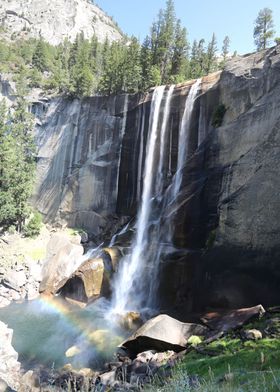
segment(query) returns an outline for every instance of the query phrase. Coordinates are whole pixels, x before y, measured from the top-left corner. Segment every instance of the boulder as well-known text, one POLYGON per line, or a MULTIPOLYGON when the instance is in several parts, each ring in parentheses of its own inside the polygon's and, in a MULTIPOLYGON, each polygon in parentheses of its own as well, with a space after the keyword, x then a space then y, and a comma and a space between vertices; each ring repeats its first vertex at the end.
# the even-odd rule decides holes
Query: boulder
POLYGON ((192 335, 205 336, 208 330, 207 328, 201 325, 190 323, 183 323, 167 315, 162 314, 148 321, 140 328, 128 339, 122 343, 122 346, 128 349, 134 355, 145 351, 152 350, 163 352, 163 351, 172 350, 176 352, 182 351, 186 348, 188 340, 192 335))
POLYGON ((245 339, 250 340, 257 340, 262 339, 262 332, 256 329, 249 329, 251 330, 247 330, 243 331, 243 335, 245 339))
POLYGON ((122 256, 122 253, 119 247, 109 247, 107 248, 103 248, 102 250, 104 254, 109 256, 111 265, 112 266, 112 270, 115 271, 120 260, 122 256))
POLYGON ((67 281, 63 287, 61 291, 61 295, 68 299, 78 301, 83 303, 87 303, 96 299, 102 294, 106 294, 106 289, 108 289, 109 284, 109 280, 106 273, 103 260, 100 258, 86 260, 72 275, 67 281))
POLYGON ((42 280, 42 265, 39 263, 34 262, 30 262, 28 263, 28 267, 29 273, 28 271, 29 279, 39 282, 43 281, 42 280))
POLYGON ((44 292, 54 294, 58 292, 64 285, 71 275, 72 275, 82 262, 83 248, 78 242, 80 242, 80 237, 74 235, 72 236, 65 233, 54 233, 52 236, 47 246, 47 255, 43 265, 42 274, 42 281, 40 285, 40 293, 44 292))
POLYGON ((18 390, 19 386, 19 382, 21 374, 20 373, 20 364, 18 361, 18 355, 12 346, 12 341, 13 331, 7 327, 4 323, 0 322, 0 379, 2 384, 7 386, 13 390, 18 390))
POLYGON ((223 312, 216 312, 208 313, 201 318, 204 324, 213 330, 225 332, 242 326, 246 323, 253 318, 260 317, 266 312, 262 305, 257 305, 257 306, 229 311, 223 312))
POLYGON ((11 270, 5 275, 4 282, 4 284, 8 286, 17 291, 26 284, 27 280, 25 272, 22 270, 19 271, 11 270))
POLYGON ((150 350, 138 354, 136 360, 134 360, 143 363, 151 362, 153 360, 156 353, 156 351, 154 350, 150 350))
POLYGON ((98 380, 100 384, 105 386, 109 386, 113 385, 116 380, 116 370, 112 370, 114 371, 107 372, 99 375, 98 380))
POLYGON ((34 300, 34 299, 38 298, 39 294, 39 283, 32 281, 34 282, 30 281, 32 282, 28 282, 26 286, 25 286, 27 298, 29 300, 34 300))
POLYGON ((20 381, 20 385, 18 391, 19 392, 28 392, 26 391, 35 392, 40 392, 41 390, 39 382, 39 380, 36 376, 33 371, 30 370, 24 374, 21 378, 20 381))

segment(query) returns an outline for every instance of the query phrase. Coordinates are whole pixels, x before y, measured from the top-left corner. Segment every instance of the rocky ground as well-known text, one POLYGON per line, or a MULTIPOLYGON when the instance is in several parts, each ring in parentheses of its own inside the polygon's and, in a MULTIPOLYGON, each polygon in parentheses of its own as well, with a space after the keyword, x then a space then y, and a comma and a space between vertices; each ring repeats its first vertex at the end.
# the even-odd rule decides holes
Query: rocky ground
MULTIPOLYGON (((197 319, 197 324, 181 322, 167 315, 159 315, 143 323, 140 314, 131 312, 119 322, 133 334, 121 344, 111 362, 105 364, 103 371, 94 371, 88 368, 76 370, 69 364, 58 370, 44 368, 39 364, 29 371, 18 360, 18 355, 11 344, 13 331, 0 321, 0 390, 31 391, 107 391, 131 391, 145 389, 156 391, 215 391, 228 389, 220 389, 221 383, 227 383, 234 388, 240 382, 244 382, 244 374, 256 372, 268 377, 267 383, 276 384, 276 375, 272 371, 279 366, 280 356, 280 308, 266 309, 259 305, 254 307, 229 311, 210 312, 197 319), (202 389, 208 377, 211 368, 211 388, 202 389)), ((109 293, 109 279, 114 271, 121 255, 116 248, 106 248, 95 253, 83 255, 84 250, 81 242, 86 241, 87 237, 84 233, 82 237, 74 231, 60 230, 51 230, 45 227, 40 237, 34 240, 25 239, 17 235, 6 234, 0 237, 1 255, 0 305, 5 307, 12 302, 34 299, 41 293, 52 296, 60 292, 70 302, 85 306, 100 296, 109 293), (67 285, 78 278, 85 298, 68 298, 67 285)), ((229 389, 235 392, 240 389, 229 389)))
POLYGON ((42 262, 46 254, 46 246, 50 237, 50 230, 44 227, 39 237, 34 239, 25 238, 18 234, 12 234, 6 233, 0 236, 0 307, 7 306, 13 301, 18 301, 23 300, 26 298, 30 300, 36 298, 39 292, 39 283, 41 280, 41 274, 42 262))
POLYGON ((74 231, 61 229, 55 229, 44 226, 39 236, 34 239, 30 238, 26 238, 18 234, 11 234, 7 233, 0 235, 0 307, 8 306, 13 301, 32 300, 39 296, 39 288, 42 281, 47 276, 58 274, 58 270, 62 268, 61 273, 68 277, 74 272, 70 269, 76 258, 79 265, 79 257, 83 256, 84 250, 81 241, 81 236, 74 231), (74 250, 75 246, 77 250, 75 254, 74 250), (60 264, 57 260, 60 259, 60 264))
MULTIPOLYGON (((1 324, 1 336, 5 335, 9 336, 1 356, 3 365, 7 371, 0 373, 3 385, 8 385, 18 391, 67 391, 138 391, 143 389, 151 391, 171 391, 176 387, 178 392, 193 391, 224 391, 228 389, 220 389, 221 383, 230 385, 237 384, 239 379, 243 377, 246 372, 272 372, 278 365, 280 358, 279 350, 280 324, 280 308, 276 308, 266 311, 259 305, 252 308, 223 312, 210 313, 201 318, 201 324, 182 323, 166 315, 160 315, 148 321, 133 334, 130 338, 123 342, 112 362, 105 364, 103 371, 97 372, 90 369, 75 370, 70 364, 59 370, 47 369, 39 366, 32 371, 25 373, 22 368, 19 374, 20 365, 17 360, 17 356, 11 345, 11 333, 5 325, 1 324), (209 374, 211 368, 212 386, 207 389, 202 389, 209 374)), ((229 389, 233 392, 240 389, 229 389)), ((256 391, 265 389, 250 389, 256 391)))

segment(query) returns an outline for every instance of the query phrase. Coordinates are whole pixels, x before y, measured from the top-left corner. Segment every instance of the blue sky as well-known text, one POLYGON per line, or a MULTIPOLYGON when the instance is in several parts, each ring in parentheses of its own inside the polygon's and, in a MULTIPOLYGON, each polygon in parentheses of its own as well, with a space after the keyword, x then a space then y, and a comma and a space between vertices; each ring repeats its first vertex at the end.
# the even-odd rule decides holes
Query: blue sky
MULTIPOLYGON (((260 9, 267 7, 271 8, 273 12, 275 27, 278 36, 280 36, 280 0, 235 0, 231 1, 221 0, 175 0, 175 5, 178 18, 182 20, 183 24, 188 30, 190 40, 204 38, 208 41, 211 37, 212 33, 215 32, 220 46, 225 35, 229 35, 231 42, 231 51, 237 50, 241 54, 245 54, 254 50, 254 44, 252 35, 254 22, 260 9)), ((115 19, 124 32, 130 35, 134 35, 142 40, 149 31, 149 27, 157 15, 160 8, 164 8, 166 0, 96 0, 97 4, 105 11, 115 19)))

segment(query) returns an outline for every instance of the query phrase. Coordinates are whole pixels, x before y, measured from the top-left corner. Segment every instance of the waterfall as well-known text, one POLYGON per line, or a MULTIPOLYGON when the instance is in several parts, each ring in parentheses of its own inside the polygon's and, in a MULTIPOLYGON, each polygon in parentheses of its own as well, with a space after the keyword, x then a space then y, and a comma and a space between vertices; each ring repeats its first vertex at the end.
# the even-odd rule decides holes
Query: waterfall
POLYGON ((163 179, 164 173, 163 174, 164 159, 166 158, 167 148, 167 133, 168 127, 167 127, 170 114, 171 104, 170 106, 172 96, 174 91, 175 85, 171 85, 169 89, 167 94, 166 101, 164 109, 164 115, 161 129, 160 150, 160 155, 157 173, 156 178, 156 191, 159 196, 163 195, 162 194, 163 187, 164 183, 164 177, 163 179))
POLYGON ((162 169, 164 158, 166 131, 170 109, 170 104, 172 93, 174 88, 172 85, 168 90, 162 123, 162 127, 159 127, 160 114, 161 104, 164 96, 165 86, 156 87, 153 93, 151 105, 145 162, 141 203, 137 217, 136 228, 136 234, 132 244, 132 252, 122 262, 119 273, 116 278, 114 290, 113 305, 116 312, 122 312, 128 310, 140 310, 145 302, 147 305, 147 300, 153 283, 151 278, 151 274, 154 270, 155 255, 157 251, 153 245, 157 245, 154 237, 155 231, 153 225, 155 225, 154 207, 157 202, 157 193, 161 188, 160 182, 162 182, 162 169))
MULTIPOLYGON (((195 101, 201 82, 199 78, 191 87, 186 100, 179 132, 177 170, 168 191, 169 197, 165 192, 170 162, 169 161, 170 150, 169 145, 171 135, 170 116, 171 102, 175 86, 170 86, 165 93, 165 86, 157 87, 153 93, 150 112, 144 169, 141 201, 136 220, 136 233, 132 243, 131 254, 127 255, 122 261, 114 282, 113 303, 114 312, 120 313, 131 310, 143 310, 143 308, 153 308, 155 304, 155 298, 158 286, 158 275, 159 265, 163 249, 163 240, 168 233, 168 241, 172 240, 172 220, 162 221, 166 207, 175 201, 181 186, 183 169, 189 153, 189 143, 191 119, 195 101)), ((140 153, 142 161, 143 149, 143 133, 140 142, 140 153)), ((142 118, 142 133, 144 130, 144 119, 142 118)), ((140 160, 137 167, 141 167, 140 160)))
POLYGON ((183 169, 188 157, 189 153, 189 139, 190 133, 191 117, 194 106, 195 101, 201 83, 201 79, 198 79, 192 86, 186 99, 184 111, 180 127, 179 135, 178 148, 177 170, 174 178, 174 182, 172 188, 172 199, 174 200, 178 194, 181 186, 182 180, 182 175, 183 169))

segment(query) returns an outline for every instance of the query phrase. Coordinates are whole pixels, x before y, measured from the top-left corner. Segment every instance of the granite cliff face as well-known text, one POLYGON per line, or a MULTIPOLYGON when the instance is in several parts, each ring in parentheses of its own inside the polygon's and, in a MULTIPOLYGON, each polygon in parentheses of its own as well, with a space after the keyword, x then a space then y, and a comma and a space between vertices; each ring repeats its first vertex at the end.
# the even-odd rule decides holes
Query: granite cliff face
MULTIPOLYGON (((211 75, 201 81, 199 95, 195 101, 191 116, 191 125, 188 137, 188 153, 183 171, 183 178, 179 193, 162 219, 174 222, 173 239, 178 251, 162 256, 160 286, 163 306, 172 308, 175 301, 178 307, 173 313, 210 306, 220 307, 250 305, 260 301, 265 305, 279 302, 279 286, 280 280, 278 264, 280 253, 279 241, 280 229, 280 183, 278 172, 280 161, 280 71, 280 46, 267 51, 230 60, 224 72, 211 75), (213 117, 220 104, 227 109, 221 125, 217 127, 211 126, 213 117)), ((35 202, 48 221, 67 222, 74 226, 83 227, 95 236, 100 236, 114 216, 135 216, 141 193, 142 185, 143 164, 145 156, 152 92, 145 94, 87 98, 81 101, 58 98, 34 103, 33 110, 37 117, 38 163, 38 178, 35 202)), ((168 156, 164 165, 164 188, 168 194, 177 163, 179 130, 187 95, 193 82, 175 86, 172 96, 169 121, 168 156)))
POLYGON ((99 7, 86 0, 0 0, 0 20, 2 28, 1 36, 15 39, 20 38, 39 38, 40 36, 53 45, 57 45, 67 39, 73 42, 79 32, 83 32, 86 39, 90 39, 94 34, 100 41, 104 41, 107 36, 110 42, 122 38, 122 34, 110 17, 105 14, 99 7))

